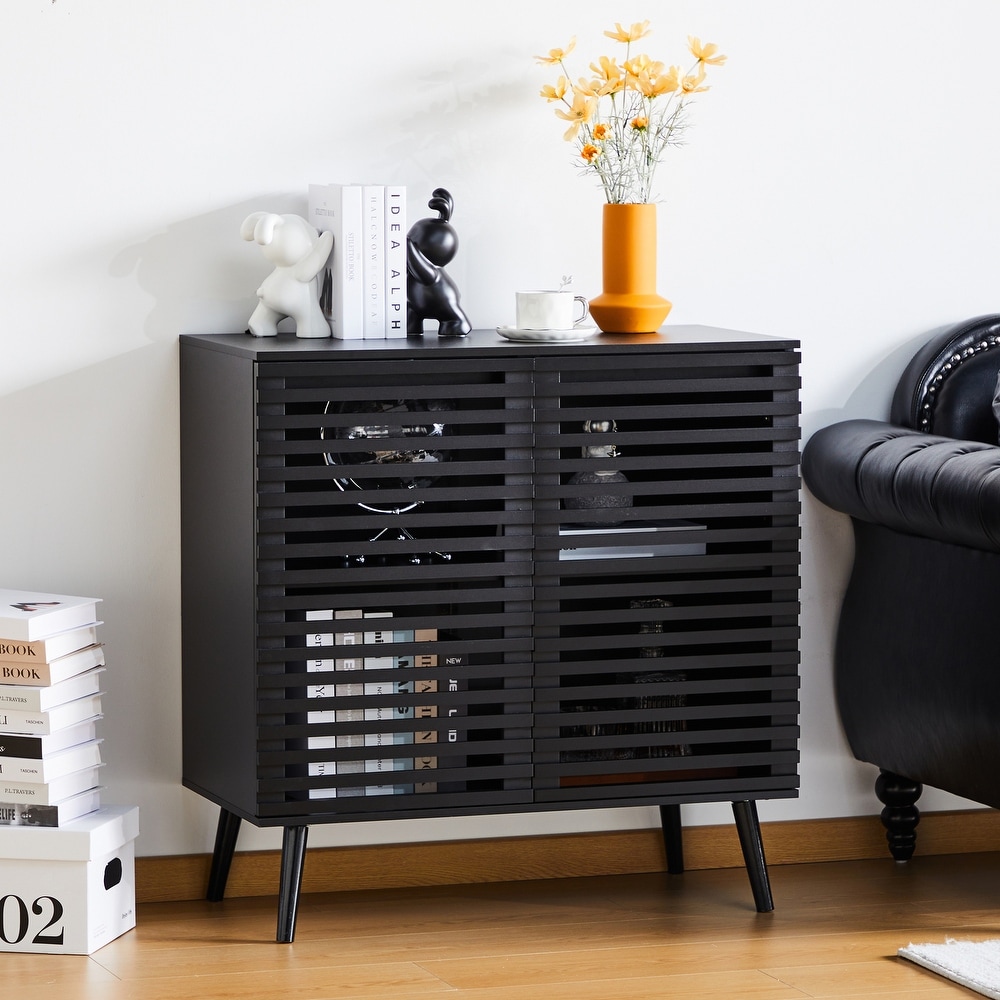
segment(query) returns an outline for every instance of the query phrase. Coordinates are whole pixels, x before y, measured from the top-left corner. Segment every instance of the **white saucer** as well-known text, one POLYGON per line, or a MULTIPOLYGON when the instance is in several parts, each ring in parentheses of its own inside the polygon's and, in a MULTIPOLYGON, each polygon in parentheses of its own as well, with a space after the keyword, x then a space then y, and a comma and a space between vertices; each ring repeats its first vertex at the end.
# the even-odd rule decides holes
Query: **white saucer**
POLYGON ((569 329, 559 330, 524 330, 506 326, 497 327, 497 332, 500 336, 510 341, 525 342, 540 342, 559 343, 578 342, 589 338, 597 332, 597 326, 580 325, 569 329))

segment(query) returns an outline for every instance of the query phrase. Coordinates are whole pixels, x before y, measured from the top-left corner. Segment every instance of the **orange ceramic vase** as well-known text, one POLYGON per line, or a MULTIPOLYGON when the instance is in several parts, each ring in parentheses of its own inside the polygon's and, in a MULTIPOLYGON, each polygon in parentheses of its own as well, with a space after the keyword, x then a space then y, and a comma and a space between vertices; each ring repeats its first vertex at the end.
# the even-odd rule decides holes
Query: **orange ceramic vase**
POLYGON ((655 204, 607 204, 603 205, 603 292, 588 303, 594 323, 604 332, 637 333, 651 333, 656 331, 671 309, 671 303, 656 293, 656 260, 657 238, 655 204))

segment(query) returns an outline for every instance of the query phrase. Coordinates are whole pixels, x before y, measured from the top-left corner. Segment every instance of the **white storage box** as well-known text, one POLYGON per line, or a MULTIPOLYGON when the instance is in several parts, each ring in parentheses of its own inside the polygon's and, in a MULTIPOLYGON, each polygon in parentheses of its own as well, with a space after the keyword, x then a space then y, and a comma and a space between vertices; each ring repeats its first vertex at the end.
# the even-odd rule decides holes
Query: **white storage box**
POLYGON ((139 832, 138 807, 108 806, 59 828, 0 827, 0 952, 90 954, 135 926, 134 841, 139 832))

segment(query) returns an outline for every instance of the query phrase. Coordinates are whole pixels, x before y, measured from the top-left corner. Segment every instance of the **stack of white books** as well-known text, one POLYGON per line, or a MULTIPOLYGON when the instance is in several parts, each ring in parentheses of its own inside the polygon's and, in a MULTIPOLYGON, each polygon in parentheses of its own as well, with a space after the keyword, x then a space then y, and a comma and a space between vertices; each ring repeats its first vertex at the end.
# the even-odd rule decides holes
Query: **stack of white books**
POLYGON ((103 647, 98 639, 97 598, 0 589, 0 826, 60 826, 100 808, 99 769, 103 760, 95 726, 101 717, 101 677, 105 664, 103 647))
POLYGON ((321 285, 321 305, 330 324, 333 337, 346 340, 406 338, 406 187, 401 185, 343 184, 311 184, 309 188, 308 219, 319 232, 333 232, 334 242, 321 285))

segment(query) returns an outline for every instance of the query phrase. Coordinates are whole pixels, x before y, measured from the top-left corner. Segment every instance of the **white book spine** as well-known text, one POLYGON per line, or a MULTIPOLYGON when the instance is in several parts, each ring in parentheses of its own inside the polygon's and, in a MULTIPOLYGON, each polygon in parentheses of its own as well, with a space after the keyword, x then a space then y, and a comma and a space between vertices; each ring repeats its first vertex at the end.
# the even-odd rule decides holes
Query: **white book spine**
POLYGON ((406 187, 402 185, 387 185, 385 189, 385 248, 386 268, 385 291, 385 335, 387 339, 406 338, 406 302, 407 282, 406 259, 407 208, 406 187))
POLYGON ((0 589, 0 636, 7 640, 36 641, 67 630, 94 624, 97 617, 96 611, 100 598, 0 589))
MULTIPOLYGON (((322 610, 306 612, 307 621, 335 621, 337 632, 314 632, 307 635, 307 645, 316 653, 316 657, 307 661, 307 669, 311 672, 333 669, 339 674, 362 669, 362 657, 353 655, 350 647, 363 643, 363 633, 352 628, 352 621, 363 617, 360 609, 322 610), (334 659, 328 658, 329 651, 334 653, 334 659)), ((318 761, 308 764, 308 772, 310 776, 358 773, 363 770, 363 762, 318 761)), ((311 749, 325 749, 359 745, 364 741, 361 736, 335 734, 309 737, 306 745, 311 749)), ((352 709, 310 711, 307 715, 309 722, 347 722, 362 719, 362 712, 352 709)), ((362 787, 344 788, 328 787, 310 789, 309 796, 314 799, 359 796, 365 794, 362 787)), ((363 693, 363 685, 341 683, 339 678, 332 691, 338 698, 363 693)), ((330 685, 309 685, 307 695, 313 697, 330 696, 330 685)))
POLYGON ((9 802, 0 802, 0 826, 17 826, 54 828, 95 811, 100 807, 100 788, 94 788, 56 803, 44 805, 39 803, 9 802))
POLYGON ((0 781, 0 801, 16 801, 48 805, 98 786, 100 766, 93 766, 78 770, 47 782, 32 782, 0 781))
POLYGON ((0 779, 21 782, 46 782, 84 768, 101 764, 100 741, 95 739, 89 742, 43 759, 29 758, 0 758, 0 779))
POLYGON ((364 335, 364 302, 362 260, 362 190, 360 185, 309 185, 309 222, 320 232, 333 232, 334 245, 321 285, 321 303, 324 313, 330 324, 333 337, 346 340, 362 339, 364 335))
POLYGON ((364 339, 385 339, 385 187, 381 185, 364 185, 363 190, 363 237, 364 315, 364 339))
POLYGON ((101 695, 88 696, 41 712, 19 712, 0 708, 0 733, 50 735, 59 731, 86 721, 97 719, 101 713, 101 695))
MULTIPOLYGON (((365 633, 365 646, 384 646, 383 655, 368 655, 365 659, 365 671, 386 670, 386 675, 365 683, 365 694, 381 698, 413 693, 413 674, 405 668, 413 666, 413 655, 397 655, 391 648, 391 643, 412 641, 412 630, 395 630, 387 627, 365 633)), ((413 743, 412 733, 368 730, 365 736, 365 746, 379 748, 380 755, 365 761, 365 772, 385 776, 385 780, 373 785, 366 786, 365 795, 405 794, 413 791, 413 784, 394 783, 391 776, 392 772, 410 770, 413 766, 413 756, 400 757, 396 755, 398 746, 413 743)), ((394 706, 390 701, 365 709, 365 720, 371 722, 396 721, 413 716, 412 708, 407 706, 394 706)), ((391 612, 365 614, 366 618, 392 618, 391 612)))

